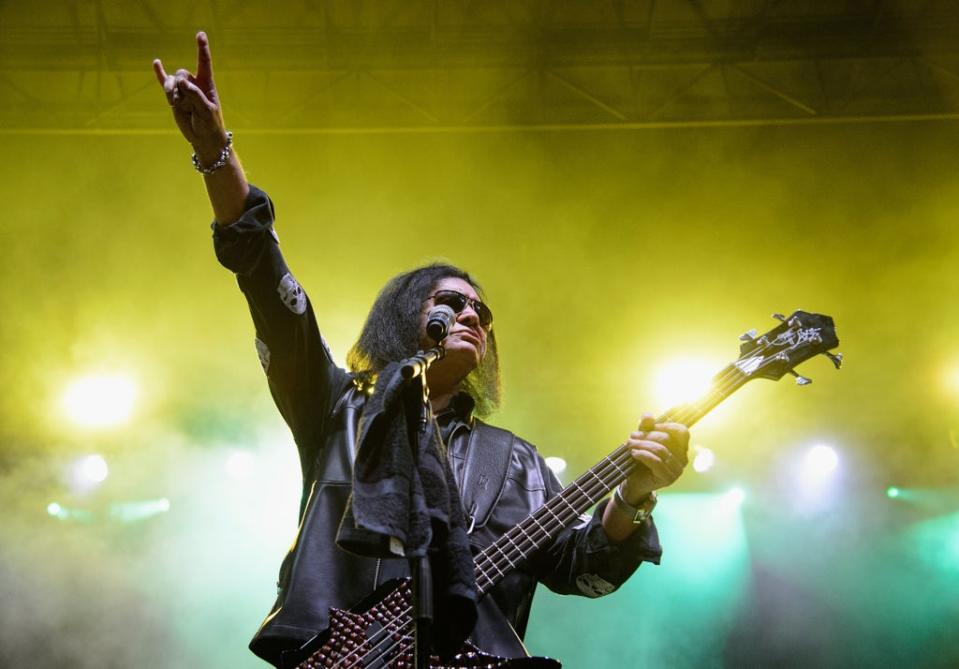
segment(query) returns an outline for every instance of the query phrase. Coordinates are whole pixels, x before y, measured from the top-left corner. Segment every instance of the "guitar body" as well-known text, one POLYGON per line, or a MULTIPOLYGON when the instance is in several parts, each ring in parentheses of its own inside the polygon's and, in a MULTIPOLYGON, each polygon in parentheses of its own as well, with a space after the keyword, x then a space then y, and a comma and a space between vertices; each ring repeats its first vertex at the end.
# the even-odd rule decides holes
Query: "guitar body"
MULTIPOLYGON (((301 648, 284 654, 283 666, 290 669, 325 669, 335 667, 339 669, 413 669, 412 603, 410 579, 400 579, 387 582, 364 600, 348 611, 334 608, 330 610, 330 625, 327 631, 301 648)), ((468 642, 459 653, 450 658, 442 659, 434 655, 430 657, 429 668, 434 669, 560 669, 560 663, 549 658, 505 658, 484 653, 468 642)))

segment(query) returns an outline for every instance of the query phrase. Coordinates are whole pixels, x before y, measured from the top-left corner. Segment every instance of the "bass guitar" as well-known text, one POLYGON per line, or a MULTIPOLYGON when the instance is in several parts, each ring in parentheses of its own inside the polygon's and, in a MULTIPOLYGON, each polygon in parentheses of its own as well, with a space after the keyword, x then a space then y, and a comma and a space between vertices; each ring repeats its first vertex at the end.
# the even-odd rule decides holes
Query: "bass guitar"
MULTIPOLYGON (((409 578, 388 582, 352 610, 331 609, 330 628, 325 633, 290 656, 290 666, 299 669, 413 669, 413 621, 409 578)), ((830 353, 839 344, 832 317, 797 310, 789 317, 773 314, 781 323, 760 337, 754 330, 742 335, 739 357, 716 374, 708 391, 697 401, 675 407, 657 418, 657 422, 676 422, 691 426, 749 381, 758 378, 778 380, 788 373, 794 375, 799 385, 808 385, 811 380, 794 372, 794 367, 819 354, 827 355, 838 370, 843 355, 830 353)), ((623 444, 570 484, 560 493, 480 552, 475 558, 475 573, 478 592, 482 597, 509 572, 551 541, 582 514, 610 493, 614 487, 627 478, 636 466, 627 444, 623 444)), ((467 643, 460 653, 444 661, 434 655, 430 661, 430 669, 557 669, 562 665, 549 658, 504 658, 487 654, 467 643)))

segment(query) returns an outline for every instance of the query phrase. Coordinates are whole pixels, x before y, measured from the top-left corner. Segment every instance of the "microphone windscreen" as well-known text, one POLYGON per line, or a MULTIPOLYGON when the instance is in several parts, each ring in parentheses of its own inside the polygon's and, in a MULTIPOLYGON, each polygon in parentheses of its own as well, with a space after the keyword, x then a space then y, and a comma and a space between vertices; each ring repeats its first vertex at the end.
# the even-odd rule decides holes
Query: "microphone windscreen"
POLYGON ((434 342, 438 343, 445 338, 456 319, 456 315, 452 308, 447 305, 437 305, 431 309, 428 313, 426 330, 428 335, 434 342))

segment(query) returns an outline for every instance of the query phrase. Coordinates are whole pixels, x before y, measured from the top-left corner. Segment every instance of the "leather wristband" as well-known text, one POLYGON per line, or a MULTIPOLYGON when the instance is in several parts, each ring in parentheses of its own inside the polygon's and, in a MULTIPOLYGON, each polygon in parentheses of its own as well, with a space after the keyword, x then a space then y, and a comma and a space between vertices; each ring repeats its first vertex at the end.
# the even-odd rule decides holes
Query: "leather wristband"
POLYGON ((633 524, 644 524, 649 520, 658 500, 655 492, 651 491, 638 506, 633 506, 626 501, 621 491, 621 486, 617 486, 614 490, 612 500, 617 509, 632 519, 633 524))

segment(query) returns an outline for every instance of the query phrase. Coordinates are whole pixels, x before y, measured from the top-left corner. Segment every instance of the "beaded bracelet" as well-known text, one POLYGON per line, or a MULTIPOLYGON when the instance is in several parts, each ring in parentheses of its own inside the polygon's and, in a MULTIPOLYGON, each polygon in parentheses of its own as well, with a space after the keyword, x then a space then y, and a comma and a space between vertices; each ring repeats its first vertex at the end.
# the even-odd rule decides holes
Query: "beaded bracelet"
POLYGON ((223 167, 227 164, 232 151, 232 145, 233 133, 227 130, 226 134, 227 138, 227 142, 225 146, 221 151, 218 158, 213 164, 208 167, 203 167, 200 162, 198 157, 195 152, 192 156, 192 162, 195 169, 201 174, 208 175, 223 167))

